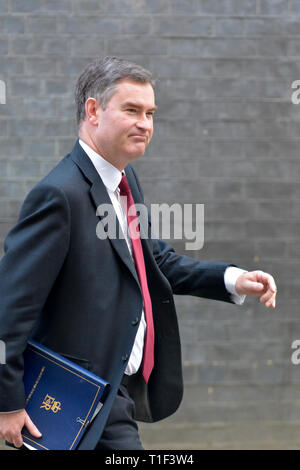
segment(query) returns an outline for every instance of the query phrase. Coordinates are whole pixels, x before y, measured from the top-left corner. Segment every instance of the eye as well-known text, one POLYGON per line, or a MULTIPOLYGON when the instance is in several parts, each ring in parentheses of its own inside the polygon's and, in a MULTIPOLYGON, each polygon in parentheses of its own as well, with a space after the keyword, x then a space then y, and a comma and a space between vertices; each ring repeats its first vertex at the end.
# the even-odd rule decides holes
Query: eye
POLYGON ((136 109, 132 108, 128 108, 126 111, 132 114, 135 113, 136 113, 136 109))

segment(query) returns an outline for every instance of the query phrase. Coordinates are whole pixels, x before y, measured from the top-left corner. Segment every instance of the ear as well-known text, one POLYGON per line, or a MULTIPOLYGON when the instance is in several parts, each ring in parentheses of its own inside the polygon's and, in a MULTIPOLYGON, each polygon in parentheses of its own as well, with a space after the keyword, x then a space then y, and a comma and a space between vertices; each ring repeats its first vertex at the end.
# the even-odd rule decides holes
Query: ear
POLYGON ((98 102, 95 98, 90 97, 86 100, 85 107, 86 120, 92 125, 94 126, 98 126, 100 119, 101 112, 101 108, 98 102))

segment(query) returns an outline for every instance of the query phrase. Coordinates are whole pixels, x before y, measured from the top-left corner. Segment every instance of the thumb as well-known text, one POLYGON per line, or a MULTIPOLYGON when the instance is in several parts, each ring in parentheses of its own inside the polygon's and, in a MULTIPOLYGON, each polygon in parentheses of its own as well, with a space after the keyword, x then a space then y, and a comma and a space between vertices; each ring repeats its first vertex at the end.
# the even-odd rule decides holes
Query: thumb
POLYGON ((254 282, 251 282, 252 289, 253 288, 259 290, 260 290, 264 289, 264 285, 262 283, 256 282, 252 281, 254 282))
POLYGON ((248 290, 254 292, 252 291, 258 292, 262 291, 264 289, 264 285, 262 283, 253 281, 251 280, 247 280, 245 284, 245 288, 248 290))
POLYGON ((42 435, 40 431, 38 429, 34 424, 30 418, 28 414, 26 414, 25 423, 24 423, 26 427, 30 433, 32 435, 35 437, 40 438, 42 435))

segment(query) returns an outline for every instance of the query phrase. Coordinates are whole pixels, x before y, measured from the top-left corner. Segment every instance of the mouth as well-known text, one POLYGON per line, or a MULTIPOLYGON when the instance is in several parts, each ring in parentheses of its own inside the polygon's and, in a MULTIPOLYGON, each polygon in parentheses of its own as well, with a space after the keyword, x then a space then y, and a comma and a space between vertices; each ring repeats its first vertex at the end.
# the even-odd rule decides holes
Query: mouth
POLYGON ((131 137, 141 141, 146 141, 147 139, 148 138, 144 135, 137 134, 133 134, 128 137, 131 137))

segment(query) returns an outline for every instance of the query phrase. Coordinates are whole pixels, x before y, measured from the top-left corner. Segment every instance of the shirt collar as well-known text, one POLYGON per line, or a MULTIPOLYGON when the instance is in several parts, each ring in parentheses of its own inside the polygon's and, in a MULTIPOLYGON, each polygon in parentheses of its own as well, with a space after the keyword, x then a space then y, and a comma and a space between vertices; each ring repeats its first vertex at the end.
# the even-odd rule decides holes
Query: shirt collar
POLYGON ((106 188, 114 192, 115 192, 119 185, 121 181, 123 173, 93 150, 90 146, 80 139, 79 138, 79 142, 81 146, 91 160, 94 165, 106 188))

